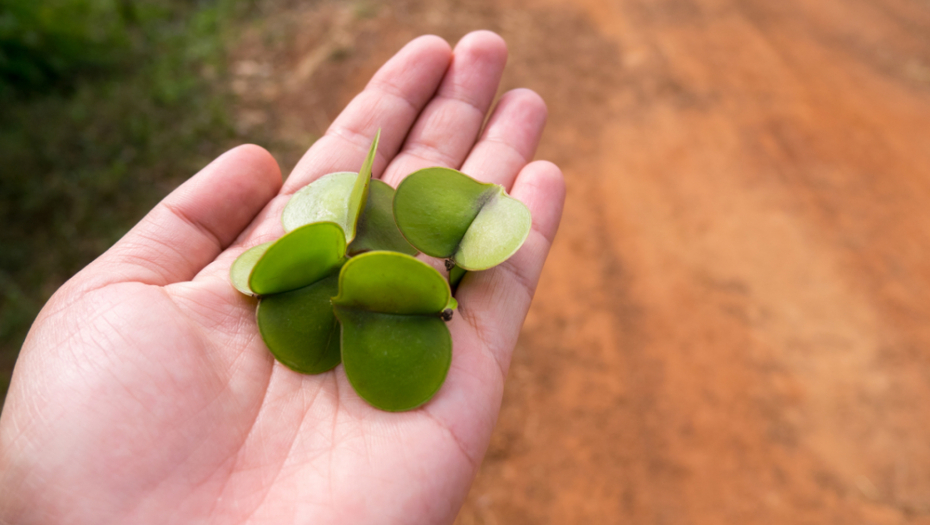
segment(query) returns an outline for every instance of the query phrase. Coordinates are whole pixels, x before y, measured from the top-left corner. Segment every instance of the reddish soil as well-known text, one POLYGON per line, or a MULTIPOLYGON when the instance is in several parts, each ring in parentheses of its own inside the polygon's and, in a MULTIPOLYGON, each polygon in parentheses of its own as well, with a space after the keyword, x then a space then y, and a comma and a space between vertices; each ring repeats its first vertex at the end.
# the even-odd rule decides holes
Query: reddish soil
POLYGON ((244 40, 234 68, 244 101, 239 123, 245 133, 262 126, 279 138, 273 147, 288 167, 385 59, 416 34, 435 33, 453 41, 474 28, 495 29, 508 40, 512 54, 503 88, 532 87, 550 103, 550 124, 538 156, 561 164, 570 189, 564 219, 514 359, 499 424, 459 524, 680 523, 930 523, 930 2, 926 0, 552 0, 524 2, 394 0, 367 4, 315 2, 276 7, 244 40))

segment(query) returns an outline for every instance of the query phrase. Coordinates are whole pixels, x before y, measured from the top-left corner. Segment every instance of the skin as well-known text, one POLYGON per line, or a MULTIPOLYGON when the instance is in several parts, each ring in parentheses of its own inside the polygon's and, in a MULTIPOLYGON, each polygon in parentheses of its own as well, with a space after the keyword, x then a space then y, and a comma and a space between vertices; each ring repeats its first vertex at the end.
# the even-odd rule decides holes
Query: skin
POLYGON ((561 215, 565 187, 559 169, 549 162, 531 161, 545 122, 546 108, 539 96, 527 89, 504 93, 479 136, 506 62, 506 44, 494 33, 478 32, 465 36, 452 51, 444 40, 430 35, 411 42, 386 63, 303 158, 284 184, 274 159, 258 146, 242 146, 227 152, 168 196, 119 242, 60 288, 40 313, 22 349, 0 421, 0 523, 449 523, 455 518, 479 466, 497 418, 511 355, 561 215), (533 213, 533 230, 522 249, 504 264, 489 271, 468 274, 458 289, 459 309, 451 323, 455 352, 447 381, 433 400, 415 411, 391 414, 371 408, 352 391, 341 366, 317 377, 298 374, 275 362, 256 331, 254 302, 229 285, 228 266, 245 249, 281 236, 280 213, 290 194, 325 173, 357 170, 366 155, 369 142, 379 126, 384 130, 373 173, 395 187, 405 174, 433 164, 457 168, 481 180, 502 184, 533 213))

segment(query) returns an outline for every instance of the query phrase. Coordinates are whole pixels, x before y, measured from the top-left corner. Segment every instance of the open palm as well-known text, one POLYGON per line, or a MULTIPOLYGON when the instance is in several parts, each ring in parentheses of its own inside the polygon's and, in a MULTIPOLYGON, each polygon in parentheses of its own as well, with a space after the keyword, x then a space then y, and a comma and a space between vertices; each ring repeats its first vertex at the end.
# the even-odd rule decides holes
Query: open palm
POLYGON ((478 137, 506 61, 506 45, 493 33, 479 32, 465 36, 453 51, 438 37, 422 37, 411 42, 387 63, 307 153, 284 184, 274 160, 261 147, 243 146, 226 153, 166 198, 112 248, 63 286, 43 309, 22 350, 0 422, 0 522, 27 523, 245 523, 440 523, 453 521, 481 460, 497 417, 510 357, 561 214, 564 188, 559 168, 544 162, 531 162, 545 119, 545 105, 528 89, 505 93, 478 137), (341 367, 317 376, 300 375, 275 362, 259 336, 254 319, 255 301, 236 292, 227 280, 230 263, 246 248, 281 236, 280 213, 290 194, 318 177, 334 171, 358 171, 376 129, 383 128, 374 174, 393 186, 418 168, 436 165, 458 168, 480 180, 502 184, 532 210, 533 232, 516 256, 491 271, 468 274, 456 294, 461 306, 450 325, 454 343, 453 361, 445 384, 431 402, 409 413, 387 413, 369 407, 351 388, 341 367))

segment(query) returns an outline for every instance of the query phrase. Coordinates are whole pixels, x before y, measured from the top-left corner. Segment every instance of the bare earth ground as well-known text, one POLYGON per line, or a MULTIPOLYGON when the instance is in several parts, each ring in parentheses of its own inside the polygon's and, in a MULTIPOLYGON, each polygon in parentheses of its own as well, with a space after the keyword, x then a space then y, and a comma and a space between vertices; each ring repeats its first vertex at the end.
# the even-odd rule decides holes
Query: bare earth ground
POLYGON ((550 124, 538 155, 564 167, 569 191, 564 221, 515 355, 498 427, 459 524, 582 523, 819 523, 930 524, 930 0, 625 0, 390 1, 369 3, 303 2, 280 6, 243 38, 234 62, 235 88, 244 98, 238 121, 244 131, 263 127, 279 138, 274 148, 287 169, 383 61, 414 35, 433 32, 453 41, 474 28, 495 29, 508 40, 512 54, 504 86, 536 89, 550 105, 550 124))

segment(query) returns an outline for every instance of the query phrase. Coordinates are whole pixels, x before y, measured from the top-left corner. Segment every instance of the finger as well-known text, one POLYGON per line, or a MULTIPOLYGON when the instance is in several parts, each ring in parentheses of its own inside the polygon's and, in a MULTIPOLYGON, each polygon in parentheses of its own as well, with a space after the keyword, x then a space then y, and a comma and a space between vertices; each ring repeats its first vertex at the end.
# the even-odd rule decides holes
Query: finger
POLYGON ((477 466, 485 450, 497 417, 504 385, 513 350, 561 216, 565 191, 561 172, 554 164, 539 161, 529 164, 521 170, 511 193, 527 205, 533 217, 532 230, 523 247, 508 261, 488 271, 468 273, 458 288, 459 309, 450 324, 455 350, 445 384, 434 399, 421 409, 452 435, 463 451, 477 466))
POLYGON ((414 125, 401 151, 384 172, 382 179, 395 187, 408 174, 421 168, 438 165, 455 168, 460 166, 473 145, 498 87, 507 58, 507 48, 501 37, 489 31, 477 31, 464 36, 454 49, 451 63, 434 98, 428 104, 414 125))
POLYGON ((436 91, 451 60, 451 51, 447 42, 436 36, 423 36, 410 42, 380 68, 362 92, 354 98, 321 138, 313 145, 298 163, 284 185, 282 192, 289 195, 322 175, 338 171, 358 171, 368 152, 371 142, 379 128, 383 131, 373 171, 379 174, 396 153, 418 115, 436 91))
POLYGON ((565 186, 562 174, 557 165, 544 161, 538 161, 529 164, 521 170, 513 186, 511 195, 526 204, 532 214, 532 225, 530 234, 522 247, 514 256, 495 268, 481 272, 471 272, 466 275, 459 287, 457 297, 459 301, 461 317, 480 335, 501 368, 502 375, 506 375, 512 352, 537 285, 540 274, 558 227, 564 202, 565 186))
POLYGON ((131 281, 160 285, 189 280, 228 246, 277 192, 282 184, 281 173, 275 160, 267 151, 255 145, 243 145, 226 152, 166 197, 120 240, 85 270, 94 286, 131 281))
POLYGON ((531 161, 537 149, 547 118, 547 110, 544 100, 530 89, 516 89, 502 96, 490 118, 484 132, 460 170, 484 182, 501 184, 509 191, 521 169, 531 161))
POLYGON ((198 281, 228 278, 229 266, 246 248, 279 238, 284 233, 280 221, 281 213, 291 194, 323 175, 338 171, 358 171, 370 147, 370 143, 378 129, 383 130, 373 172, 382 171, 388 160, 393 157, 417 116, 436 91, 451 59, 451 50, 447 42, 436 36, 423 36, 410 42, 382 66, 369 82, 364 91, 356 96, 331 125, 326 135, 317 141, 302 158, 284 184, 279 195, 268 204, 233 247, 226 251, 197 277, 198 281))

